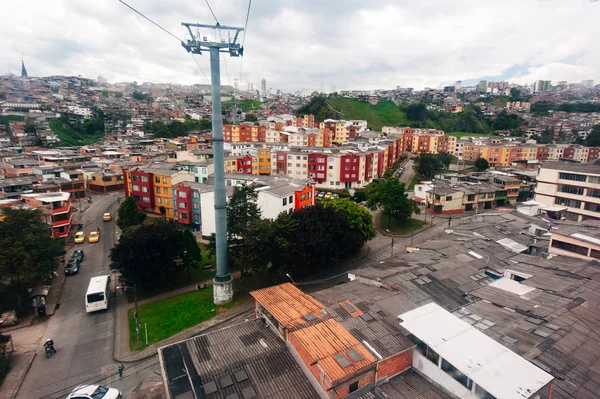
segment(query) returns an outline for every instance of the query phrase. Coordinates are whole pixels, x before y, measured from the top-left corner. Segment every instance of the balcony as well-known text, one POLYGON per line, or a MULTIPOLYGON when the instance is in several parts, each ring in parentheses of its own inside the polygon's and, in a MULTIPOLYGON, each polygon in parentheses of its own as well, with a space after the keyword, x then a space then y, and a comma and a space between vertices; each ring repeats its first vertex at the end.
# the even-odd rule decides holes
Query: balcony
POLYGON ((72 218, 73 217, 72 213, 71 213, 68 218, 56 221, 52 221, 52 227, 53 229, 56 228, 69 225, 71 224, 72 218))
POLYGON ((70 200, 65 206, 55 207, 53 206, 51 210, 51 214, 54 215, 62 214, 64 213, 68 213, 71 209, 71 205, 70 200))

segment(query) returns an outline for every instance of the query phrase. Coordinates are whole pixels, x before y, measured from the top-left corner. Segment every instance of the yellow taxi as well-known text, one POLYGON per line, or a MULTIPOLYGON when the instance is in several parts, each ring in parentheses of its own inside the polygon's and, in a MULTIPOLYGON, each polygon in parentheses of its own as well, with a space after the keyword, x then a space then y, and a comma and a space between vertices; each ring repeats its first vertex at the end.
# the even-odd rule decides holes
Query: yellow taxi
POLYGON ((110 221, 112 220, 112 216, 111 213, 104 213, 103 216, 103 221, 110 221))
POLYGON ((90 232, 88 236, 88 242, 91 243, 95 243, 99 241, 99 232, 95 231, 91 232, 90 232))
POLYGON ((85 242, 85 232, 81 231, 79 231, 75 234, 74 241, 76 243, 81 243, 85 242))

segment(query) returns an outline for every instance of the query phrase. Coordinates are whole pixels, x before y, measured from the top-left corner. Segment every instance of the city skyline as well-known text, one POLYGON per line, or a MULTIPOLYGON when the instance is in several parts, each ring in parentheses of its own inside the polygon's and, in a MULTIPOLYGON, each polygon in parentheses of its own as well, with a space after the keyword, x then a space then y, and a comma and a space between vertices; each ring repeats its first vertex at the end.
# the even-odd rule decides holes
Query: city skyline
MULTIPOLYGON (((524 84, 539 80, 579 82, 586 79, 600 80, 600 56, 591 50, 598 33, 589 28, 600 10, 595 2, 581 0, 570 2, 568 6, 559 1, 504 2, 500 4, 471 4, 460 0, 440 3, 432 1, 402 6, 384 0, 367 3, 355 1, 345 2, 346 7, 312 1, 297 4, 291 1, 253 4, 249 18, 243 74, 240 73, 240 59, 222 60, 222 84, 231 86, 236 77, 242 89, 252 82, 256 88, 264 77, 271 88, 291 92, 299 90, 314 91, 323 86, 344 89, 370 90, 400 86, 421 89, 425 87, 439 88, 461 79, 465 86, 476 80, 502 80, 524 84), (564 24, 565 20, 577 20, 578 24, 564 24)), ((19 74, 23 58, 30 76, 79 75, 93 79, 101 74, 112 83, 126 81, 188 84, 209 84, 195 62, 181 47, 178 42, 118 2, 85 5, 69 0, 65 0, 51 9, 39 5, 25 8, 14 3, 6 6, 12 18, 6 21, 0 65, 4 72, 19 74)), ((205 3, 194 7, 182 1, 171 2, 168 7, 155 0, 140 4, 133 1, 129 3, 179 38, 185 39, 182 21, 215 22, 205 3)), ((244 26, 248 3, 234 0, 211 4, 221 24, 244 26)), ((197 59, 205 74, 209 72, 208 57, 200 55, 197 59)))

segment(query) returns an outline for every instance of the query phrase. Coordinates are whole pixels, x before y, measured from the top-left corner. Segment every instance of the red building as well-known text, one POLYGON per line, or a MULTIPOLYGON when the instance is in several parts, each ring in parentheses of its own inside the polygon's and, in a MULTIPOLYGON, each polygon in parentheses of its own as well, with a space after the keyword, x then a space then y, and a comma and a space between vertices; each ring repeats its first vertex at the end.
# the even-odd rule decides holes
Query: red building
POLYGON ((287 174, 287 152, 283 151, 280 151, 276 153, 277 158, 276 167, 276 172, 280 174, 287 174))
POLYGON ((142 209, 155 207, 154 198, 154 184, 153 173, 149 172, 145 172, 137 168, 131 170, 123 169, 125 197, 132 196, 136 199, 138 207, 142 209))
POLYGON ((364 180, 366 181, 370 181, 373 177, 373 164, 374 154, 372 153, 368 153, 364 155, 365 165, 365 171, 364 180))
POLYGON ((295 191, 294 196, 295 196, 294 200, 294 210, 298 210, 304 207, 310 206, 314 206, 316 201, 315 190, 315 186, 308 183, 303 189, 295 191))
POLYGON ((179 183, 175 185, 176 204, 174 204, 176 208, 177 219, 179 223, 183 224, 188 225, 192 224, 192 191, 191 187, 187 186, 183 183, 179 183))
POLYGON ((46 223, 50 224, 52 231, 52 237, 57 238, 67 237, 70 231, 73 214, 71 204, 71 194, 63 192, 57 192, 55 193, 23 194, 22 198, 26 204, 42 211, 42 217, 46 223))
POLYGON ((386 169, 384 162, 385 160, 385 149, 377 154, 378 161, 377 168, 377 175, 382 177, 386 169))
POLYGON ((345 184, 347 188, 351 187, 351 183, 360 181, 360 156, 352 154, 345 154, 340 157, 340 164, 341 164, 339 181, 345 184))
POLYGON ((587 162, 592 162, 600 158, 600 147, 590 147, 589 149, 587 162))
POLYGON ((318 183, 321 183, 327 180, 327 162, 328 158, 326 154, 314 153, 313 154, 309 154, 307 167, 308 169, 308 176, 318 183))
POLYGON ((253 174, 253 166, 252 157, 247 155, 248 156, 240 157, 242 158, 237 158, 237 164, 238 172, 240 173, 249 174, 253 174))

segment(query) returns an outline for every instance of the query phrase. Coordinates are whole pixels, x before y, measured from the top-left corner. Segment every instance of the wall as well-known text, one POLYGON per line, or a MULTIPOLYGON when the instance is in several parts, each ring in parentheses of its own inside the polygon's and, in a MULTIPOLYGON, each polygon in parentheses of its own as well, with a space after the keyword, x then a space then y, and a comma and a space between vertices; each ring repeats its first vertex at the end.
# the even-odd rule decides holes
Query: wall
POLYGON ((314 375, 310 371, 299 354, 294 346, 289 343, 291 342, 286 342, 286 347, 287 345, 288 350, 292 355, 296 362, 300 367, 311 384, 321 399, 328 399, 329 397, 318 382, 314 375))
POLYGON ((200 200, 201 208, 200 212, 201 216, 201 235, 207 237, 216 232, 215 218, 214 203, 214 193, 215 192, 211 191, 200 193, 200 200))
POLYGON ((440 368, 422 355, 422 354, 415 350, 413 350, 413 367, 438 384, 444 389, 457 396, 463 399, 478 399, 476 395, 472 393, 463 386, 457 382, 440 368))
MULTIPOLYGON (((580 246, 588 249, 588 255, 590 255, 590 250, 594 250, 600 252, 600 246, 590 243, 574 238, 554 233, 552 233, 550 242, 549 243, 549 253, 584 259, 589 260, 599 260, 596 258, 554 247, 552 245, 553 240, 558 240, 563 242, 580 246)), ((581 234, 585 235, 585 231, 581 234)))
POLYGON ((377 378, 379 380, 386 377, 390 378, 406 370, 412 366, 412 348, 396 355, 394 355, 382 360, 378 363, 378 367, 377 378))
POLYGON ((275 219, 282 212, 288 212, 294 209, 295 204, 294 193, 285 196, 286 200, 286 206, 283 205, 283 197, 278 196, 272 194, 265 190, 261 190, 259 187, 258 192, 257 206, 258 205, 262 212, 262 218, 267 219, 275 219), (289 197, 293 199, 290 204, 289 197))

